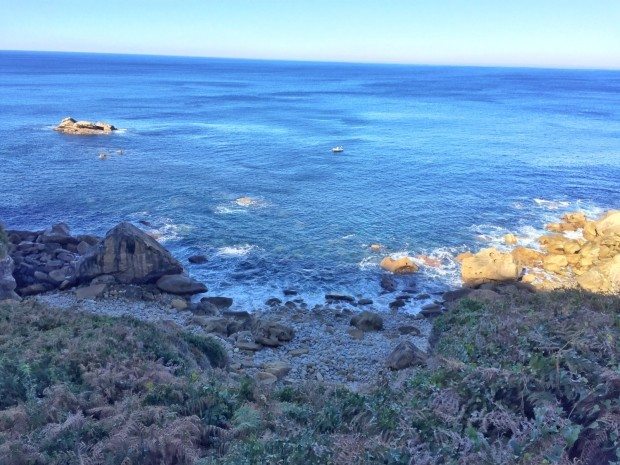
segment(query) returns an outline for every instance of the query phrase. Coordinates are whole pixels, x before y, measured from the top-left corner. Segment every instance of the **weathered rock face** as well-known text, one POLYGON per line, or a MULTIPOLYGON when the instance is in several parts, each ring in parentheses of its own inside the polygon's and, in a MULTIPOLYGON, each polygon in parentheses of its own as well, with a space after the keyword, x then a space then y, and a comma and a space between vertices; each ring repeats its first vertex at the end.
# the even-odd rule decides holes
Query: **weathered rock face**
POLYGON ((82 135, 86 135, 109 134, 117 128, 110 124, 103 122, 97 122, 95 123, 87 121, 77 121, 70 117, 63 119, 55 129, 57 131, 67 134, 82 135))
MULTIPOLYGON (((590 292, 601 293, 620 293, 620 211, 614 210, 606 213, 596 220, 590 220, 581 212, 566 213, 559 222, 547 225, 546 229, 555 233, 538 237, 541 251, 516 246, 510 253, 519 271, 523 268, 527 270, 521 278, 523 282, 530 284, 535 288, 546 291, 562 288, 579 287, 590 292)), ((490 276, 496 268, 513 279, 517 277, 511 264, 502 254, 491 249, 484 249, 475 255, 462 254, 457 259, 461 258, 463 280, 468 284, 478 285, 487 279, 500 280, 490 276)))
POLYGON ((9 256, 5 256, 4 258, 0 258, 0 301, 7 300, 19 300, 19 296, 15 292, 17 285, 13 276, 14 264, 12 258, 9 256))
POLYGON ((88 282, 95 277, 104 274, 112 275, 121 283, 130 284, 140 284, 154 282, 165 275, 177 275, 183 272, 181 264, 163 247, 154 239, 130 223, 124 221, 109 231, 102 242, 77 262, 75 278, 79 282, 88 282))
POLYGON ((521 268, 514 259, 512 255, 508 253, 502 253, 493 248, 482 249, 471 257, 467 257, 462 260, 461 272, 463 281, 466 285, 475 286, 488 282, 499 281, 511 281, 516 280, 519 276, 521 268))
POLYGON ((404 274, 417 272, 419 268, 409 257, 403 257, 398 259, 394 259, 390 257, 385 257, 380 263, 381 268, 396 274, 404 274))

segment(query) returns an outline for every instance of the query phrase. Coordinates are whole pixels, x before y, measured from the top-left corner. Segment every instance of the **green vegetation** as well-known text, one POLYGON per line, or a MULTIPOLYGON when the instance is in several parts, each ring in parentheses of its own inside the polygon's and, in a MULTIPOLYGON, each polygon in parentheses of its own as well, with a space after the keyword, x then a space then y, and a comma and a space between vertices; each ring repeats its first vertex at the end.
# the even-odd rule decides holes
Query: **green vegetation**
POLYGON ((217 367, 226 366, 225 353, 215 340, 125 319, 112 319, 52 310, 28 303, 0 306, 0 464, 195 464, 199 465, 288 464, 589 464, 620 463, 620 298, 577 293, 529 294, 515 290, 490 303, 464 299, 453 311, 436 319, 434 353, 426 367, 395 373, 380 379, 374 387, 359 392, 310 382, 268 391, 256 385, 248 378, 233 377, 217 367))

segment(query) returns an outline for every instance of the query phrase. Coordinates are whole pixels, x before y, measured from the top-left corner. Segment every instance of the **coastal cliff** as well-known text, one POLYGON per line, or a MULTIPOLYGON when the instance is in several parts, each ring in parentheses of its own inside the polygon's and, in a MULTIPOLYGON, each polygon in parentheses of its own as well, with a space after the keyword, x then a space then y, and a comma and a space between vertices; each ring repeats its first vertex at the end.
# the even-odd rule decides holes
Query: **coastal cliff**
MULTIPOLYGON (((293 289, 282 292, 289 300, 271 297, 260 312, 249 313, 224 296, 190 297, 208 292, 206 285, 193 280, 167 249, 134 225, 122 222, 102 237, 72 234, 62 222, 39 232, 10 230, 0 236, 0 245, 9 266, 2 268, 5 299, 0 308, 0 412, 0 456, 9 463, 90 463, 147 464, 336 463, 491 463, 506 464, 550 462, 596 464, 619 460, 620 379, 616 372, 620 342, 615 264, 618 256, 617 212, 610 212, 595 220, 570 214, 539 239, 540 250, 520 247, 518 235, 508 238, 506 250, 488 249, 460 256, 465 287, 448 291, 416 315, 399 311, 400 306, 390 305, 389 312, 374 312, 372 301, 328 293, 325 304, 309 309, 293 289), (603 276, 597 293, 586 292, 580 278, 594 269, 603 276), (534 274, 545 277, 539 283, 525 277, 534 274), (556 268, 562 256, 570 266, 556 268)), ((410 258, 383 261, 385 270, 396 275, 420 271, 410 258)), ((384 274, 382 286, 389 287, 390 274, 384 274)))

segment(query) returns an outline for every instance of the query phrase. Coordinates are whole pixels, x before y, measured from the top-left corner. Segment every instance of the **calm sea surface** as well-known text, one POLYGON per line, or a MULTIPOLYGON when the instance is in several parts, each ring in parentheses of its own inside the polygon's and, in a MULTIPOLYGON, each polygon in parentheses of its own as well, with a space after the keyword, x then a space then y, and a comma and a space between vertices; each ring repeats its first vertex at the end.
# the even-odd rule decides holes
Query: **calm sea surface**
POLYGON ((390 300, 380 294, 378 262, 383 255, 371 252, 368 245, 380 242, 388 253, 432 256, 442 264, 438 267, 423 267, 418 276, 401 279, 400 285, 432 292, 459 282, 453 255, 467 248, 501 244, 501 235, 513 231, 528 245, 547 221, 576 208, 594 213, 620 206, 620 71, 594 71, 365 65, 49 53, 0 52, 0 219, 10 228, 43 228, 54 222, 66 221, 74 232, 104 233, 121 220, 142 221, 181 259, 200 252, 210 259, 206 264, 189 266, 190 273, 205 282, 213 293, 233 296, 245 308, 257 307, 269 296, 281 296, 282 289, 295 288, 312 304, 329 291, 374 298, 380 307, 390 300), (60 135, 51 128, 68 115, 81 119, 108 121, 123 129, 110 136, 84 137, 60 135), (256 200, 252 206, 239 206, 235 200, 246 195, 256 200), (334 145, 344 145, 343 154, 331 154, 334 145), (110 155, 105 161, 97 157, 102 150, 110 155))

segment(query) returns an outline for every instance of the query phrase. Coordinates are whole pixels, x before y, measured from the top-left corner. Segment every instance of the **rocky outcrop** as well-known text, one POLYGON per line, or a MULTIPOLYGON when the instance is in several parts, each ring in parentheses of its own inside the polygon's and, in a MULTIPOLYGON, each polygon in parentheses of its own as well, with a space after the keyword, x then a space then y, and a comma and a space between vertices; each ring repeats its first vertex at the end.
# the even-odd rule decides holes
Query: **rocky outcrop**
POLYGON ((117 130, 117 128, 110 124, 103 122, 97 122, 95 123, 87 121, 77 121, 70 117, 66 117, 54 129, 59 132, 67 134, 80 135, 86 135, 109 134, 113 131, 117 130))
POLYGON ((460 255, 462 278, 466 284, 476 286, 489 281, 513 280, 518 278, 540 290, 552 290, 560 288, 578 288, 597 293, 620 293, 620 211, 612 209, 596 220, 589 220, 583 212, 568 213, 562 217, 561 222, 548 224, 545 228, 553 233, 537 238, 541 251, 523 247, 516 247, 508 253, 503 253, 493 249, 484 249, 474 255, 468 252, 460 255), (525 271, 520 277, 521 270, 525 271))
POLYGON ((380 267, 387 271, 397 274, 403 274, 414 273, 418 271, 419 267, 414 263, 412 259, 408 257, 404 257, 396 259, 389 257, 385 257, 380 263, 380 267))
POLYGON ((19 300, 19 296, 15 292, 17 284, 13 276, 14 265, 13 260, 10 256, 5 256, 4 258, 0 258, 0 301, 7 300, 19 300))
POLYGON ((499 282, 516 280, 519 276, 521 268, 510 253, 503 253, 493 248, 486 248, 473 255, 463 258, 461 266, 461 274, 463 282, 469 286, 475 286, 489 282, 499 282))
POLYGON ((183 273, 183 269, 180 263, 163 247, 153 238, 130 223, 124 221, 109 231, 101 243, 86 255, 81 258, 76 265, 75 279, 79 282, 87 282, 97 276, 105 274, 112 275, 121 283, 141 284, 155 282, 164 275, 178 275, 183 273))

